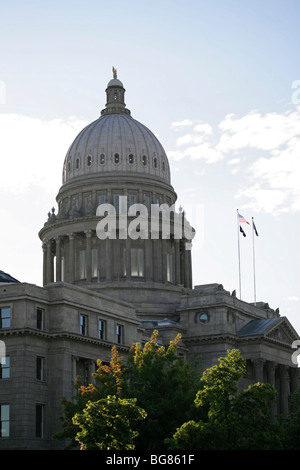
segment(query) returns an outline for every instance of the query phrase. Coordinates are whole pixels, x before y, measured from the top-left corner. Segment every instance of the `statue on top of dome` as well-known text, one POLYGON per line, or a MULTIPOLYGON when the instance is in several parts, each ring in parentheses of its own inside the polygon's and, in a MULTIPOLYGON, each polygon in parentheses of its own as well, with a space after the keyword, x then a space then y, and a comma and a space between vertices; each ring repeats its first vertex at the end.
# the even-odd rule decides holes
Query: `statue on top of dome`
POLYGON ((117 79, 117 69, 115 69, 114 65, 112 68, 113 74, 113 78, 116 79, 117 79))

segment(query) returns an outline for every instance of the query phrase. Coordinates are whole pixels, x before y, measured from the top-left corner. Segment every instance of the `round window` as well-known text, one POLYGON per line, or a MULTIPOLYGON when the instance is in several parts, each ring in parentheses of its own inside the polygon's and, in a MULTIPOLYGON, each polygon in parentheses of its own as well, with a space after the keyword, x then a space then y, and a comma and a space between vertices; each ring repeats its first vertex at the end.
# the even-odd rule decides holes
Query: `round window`
POLYGON ((208 320, 208 315, 205 313, 201 313, 198 318, 199 318, 199 322, 202 323, 206 323, 208 320))

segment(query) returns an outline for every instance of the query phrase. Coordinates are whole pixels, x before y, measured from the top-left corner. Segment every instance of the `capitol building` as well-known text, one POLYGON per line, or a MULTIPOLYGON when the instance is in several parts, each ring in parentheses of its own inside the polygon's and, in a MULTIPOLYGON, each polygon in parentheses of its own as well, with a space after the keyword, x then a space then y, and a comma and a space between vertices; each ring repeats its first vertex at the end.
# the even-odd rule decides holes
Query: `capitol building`
POLYGON ((242 382, 245 386, 258 381, 270 382, 278 391, 278 400, 271 410, 274 417, 288 414, 291 393, 298 387, 298 367, 292 362, 293 342, 300 338, 286 317, 282 316, 265 302, 248 303, 239 299, 220 284, 193 285, 192 260, 192 239, 197 236, 188 221, 189 214, 174 211, 177 195, 172 185, 168 158, 162 144, 147 127, 133 118, 125 103, 125 89, 114 68, 113 75, 106 88, 106 103, 98 118, 83 129, 71 144, 62 163, 62 184, 57 193, 56 208, 51 210, 39 232, 43 259, 43 287, 17 280, 17 273, 0 273, 0 344, 5 345, 5 356, 0 359, 0 449, 55 450, 64 446, 52 436, 61 429, 62 397, 70 399, 74 392, 75 377, 79 375, 90 382, 98 359, 109 363, 112 345, 125 357, 134 342, 146 343, 155 328, 159 333, 159 342, 166 346, 180 332, 179 354, 199 357, 202 371, 218 362, 218 358, 227 355, 227 349, 238 348, 247 361, 247 372, 242 382), (166 235, 163 224, 166 217, 168 230, 166 235), (155 207, 158 217, 153 226, 155 207))

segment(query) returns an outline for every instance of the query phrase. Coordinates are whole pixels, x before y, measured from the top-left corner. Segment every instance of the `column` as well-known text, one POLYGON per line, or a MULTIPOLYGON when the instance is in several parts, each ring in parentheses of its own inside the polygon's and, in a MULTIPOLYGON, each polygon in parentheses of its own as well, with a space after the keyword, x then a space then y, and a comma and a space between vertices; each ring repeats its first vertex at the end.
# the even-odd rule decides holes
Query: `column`
POLYGON ((42 247, 43 253, 43 285, 45 286, 47 283, 47 247, 46 243, 43 243, 42 247))
POLYGON ((291 394, 297 390, 299 389, 298 383, 299 371, 298 367, 291 367, 290 369, 291 387, 291 394))
MULTIPOLYGON (((274 362, 269 362, 268 360, 267 365, 267 379, 268 383, 269 383, 276 388, 275 377, 276 363, 274 362)), ((273 402, 270 402, 270 413, 273 420, 274 420, 278 413, 277 406, 277 400, 273 402)))
POLYGON ((73 283, 74 281, 74 271, 75 267, 74 258, 74 238, 75 238, 73 233, 69 233, 71 234, 68 234, 69 240, 69 253, 68 272, 68 282, 73 283))
POLYGON ((280 385, 280 411, 283 416, 286 417, 288 413, 288 407, 289 389, 289 385, 288 378, 289 380, 288 371, 288 367, 283 365, 280 365, 279 371, 280 385))
POLYGON ((106 281, 108 281, 112 280, 112 268, 113 262, 111 254, 111 240, 107 237, 105 241, 106 251, 105 265, 106 267, 106 281))
POLYGON ((54 280, 53 261, 51 242, 51 240, 48 240, 47 243, 47 258, 46 279, 46 283, 53 282, 54 280))
POLYGON ((125 242, 126 250, 126 254, 124 262, 125 262, 126 270, 126 279, 129 280, 131 279, 131 239, 128 235, 125 242))
POLYGON ((162 254, 161 258, 162 262, 162 282, 165 283, 167 282, 167 254, 166 243, 166 239, 164 239, 162 238, 161 242, 162 250, 162 254))
POLYGON ((181 283, 180 280, 180 243, 179 239, 175 239, 175 284, 178 285, 181 283))
POLYGON ((263 377, 263 372, 264 360, 262 359, 255 359, 257 360, 253 360, 254 366, 255 381, 256 383, 258 382, 262 383, 264 382, 263 377))
POLYGON ((144 240, 145 246, 145 258, 146 262, 145 269, 145 280, 149 281, 153 281, 153 261, 152 244, 152 240, 149 238, 144 240))
POLYGON ((87 276, 86 278, 89 283, 91 280, 91 230, 87 230, 86 232, 85 230, 86 240, 86 263, 87 276))
POLYGON ((56 282, 60 282, 61 280, 61 250, 60 239, 58 236, 55 240, 56 244, 56 282))

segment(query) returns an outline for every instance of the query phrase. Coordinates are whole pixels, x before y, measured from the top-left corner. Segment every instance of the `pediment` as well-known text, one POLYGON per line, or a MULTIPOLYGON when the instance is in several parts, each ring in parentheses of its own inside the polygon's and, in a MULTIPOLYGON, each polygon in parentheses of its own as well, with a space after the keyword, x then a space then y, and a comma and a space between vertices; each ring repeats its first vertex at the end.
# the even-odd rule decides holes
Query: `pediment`
POLYGON ((293 342, 294 341, 300 338, 299 337, 299 336, 294 329, 288 320, 284 317, 283 317, 281 322, 269 330, 265 335, 265 337, 278 341, 285 343, 291 346, 293 342))
POLYGON ((276 318, 256 320, 251 321, 242 327, 238 334, 241 337, 248 337, 259 336, 268 339, 286 344, 290 346, 292 345, 293 341, 299 339, 299 336, 290 323, 286 317, 276 317, 276 318))

